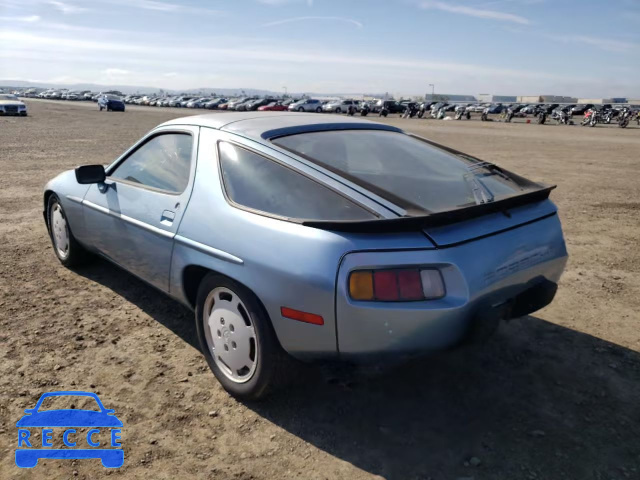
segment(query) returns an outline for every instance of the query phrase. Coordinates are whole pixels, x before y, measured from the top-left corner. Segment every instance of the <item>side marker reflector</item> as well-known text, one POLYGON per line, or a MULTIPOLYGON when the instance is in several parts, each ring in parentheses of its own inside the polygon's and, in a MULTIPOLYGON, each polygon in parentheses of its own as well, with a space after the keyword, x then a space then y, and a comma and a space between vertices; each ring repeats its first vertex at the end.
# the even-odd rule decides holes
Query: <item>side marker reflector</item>
POLYGON ((307 323, 318 325, 324 325, 324 321, 322 316, 300 311, 285 307, 281 307, 281 314, 283 317, 307 323))

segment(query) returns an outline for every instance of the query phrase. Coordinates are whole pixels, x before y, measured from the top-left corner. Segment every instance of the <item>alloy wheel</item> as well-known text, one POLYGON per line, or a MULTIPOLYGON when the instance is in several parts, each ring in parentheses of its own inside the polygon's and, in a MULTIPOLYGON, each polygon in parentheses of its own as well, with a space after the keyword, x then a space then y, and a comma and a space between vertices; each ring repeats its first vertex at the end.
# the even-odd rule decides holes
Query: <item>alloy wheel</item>
POLYGON ((237 383, 244 383, 251 379, 257 368, 258 348, 258 341, 255 327, 248 310, 238 295, 227 287, 219 287, 212 290, 208 295, 204 303, 202 322, 208 349, 217 366, 224 375, 230 380, 237 383))

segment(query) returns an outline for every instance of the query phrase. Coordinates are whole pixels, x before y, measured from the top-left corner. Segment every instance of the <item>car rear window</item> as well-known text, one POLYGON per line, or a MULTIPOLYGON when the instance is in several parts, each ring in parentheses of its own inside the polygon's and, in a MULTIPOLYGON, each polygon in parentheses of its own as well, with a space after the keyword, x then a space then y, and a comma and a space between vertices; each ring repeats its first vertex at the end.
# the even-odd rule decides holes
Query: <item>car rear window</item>
POLYGON ((312 220, 372 220, 376 216, 345 197, 296 171, 249 150, 227 142, 219 142, 219 155, 224 187, 228 197, 235 204, 253 210, 289 219, 312 220))
POLYGON ((272 142, 338 174, 405 208, 433 213, 497 200, 540 188, 537 184, 501 171, 483 162, 451 153, 407 134, 378 130, 336 130, 297 134, 275 138, 272 142))

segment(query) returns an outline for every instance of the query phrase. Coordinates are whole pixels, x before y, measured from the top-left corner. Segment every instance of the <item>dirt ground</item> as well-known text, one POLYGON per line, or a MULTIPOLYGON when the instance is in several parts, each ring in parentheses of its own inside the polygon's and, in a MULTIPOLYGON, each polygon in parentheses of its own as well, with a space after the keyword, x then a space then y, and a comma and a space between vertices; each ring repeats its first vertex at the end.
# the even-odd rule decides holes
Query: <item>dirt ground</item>
POLYGON ((131 108, 125 113, 101 113, 93 103, 30 101, 28 118, 0 118, 0 478, 95 478, 105 475, 118 478, 305 479, 399 479, 603 480, 640 479, 640 128, 535 125, 472 121, 444 121, 390 118, 385 121, 498 164, 533 179, 559 185, 552 198, 558 205, 571 257, 555 302, 535 315, 509 322, 485 346, 460 349, 421 360, 377 378, 361 378, 353 385, 327 383, 314 367, 294 386, 258 404, 238 403, 220 388, 197 349, 191 313, 104 260, 76 271, 64 269, 54 257, 42 218, 42 187, 51 176, 80 164, 107 163, 159 122, 194 112, 175 109, 131 108), (22 471, 14 465, 18 420, 42 393, 53 390, 93 390, 123 422, 124 467, 116 470, 103 469, 98 460, 41 460, 36 468, 22 471))

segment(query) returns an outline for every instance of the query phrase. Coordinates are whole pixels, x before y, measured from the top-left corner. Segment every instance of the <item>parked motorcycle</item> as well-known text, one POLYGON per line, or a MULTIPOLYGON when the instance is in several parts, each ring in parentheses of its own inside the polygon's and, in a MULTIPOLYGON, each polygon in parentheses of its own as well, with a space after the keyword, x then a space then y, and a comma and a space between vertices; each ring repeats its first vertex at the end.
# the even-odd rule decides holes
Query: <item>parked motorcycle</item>
POLYGON ((379 117, 387 117, 387 116, 389 113, 389 111, 387 107, 386 106, 382 106, 379 113, 379 117))
POLYGON ((482 112, 481 117, 481 121, 488 121, 489 119, 488 120, 489 111, 490 107, 486 107, 482 112))
POLYGON ((356 109, 353 105, 349 105, 347 113, 350 116, 354 116, 355 112, 356 114, 356 109))
POLYGON ((420 106, 417 114, 418 118, 423 118, 423 117, 427 112, 429 104, 428 104, 425 102, 423 102, 420 106))
POLYGON ((504 122, 509 123, 511 122, 514 116, 514 112, 512 108, 510 107, 506 109, 504 118, 504 122))
POLYGON ((369 105, 365 103, 362 107, 360 111, 361 116, 366 116, 370 113, 371 109, 369 105))
POLYGON ((455 109, 455 119, 457 120, 461 120, 463 116, 468 120, 471 118, 470 112, 467 108, 466 106, 457 106, 455 109))
POLYGON ((564 109, 557 109, 552 112, 551 118, 555 120, 558 125, 564 124, 565 125, 571 125, 571 115, 568 110, 563 108, 564 109))
POLYGON ((537 119, 537 124, 544 125, 548 116, 546 108, 542 107, 538 107, 536 110, 535 116, 537 119))
POLYGON ((613 109, 609 109, 602 113, 602 123, 609 124, 610 124, 613 119, 618 116, 619 112, 613 109))
POLYGON ((629 125, 632 115, 631 109, 627 107, 623 108, 618 117, 618 124, 620 128, 625 128, 629 125))
POLYGON ((584 126, 595 127, 599 121, 600 113, 594 108, 589 108, 585 113, 581 125, 584 126))
POLYGON ((418 109, 415 104, 408 104, 403 114, 402 118, 413 118, 418 113, 418 109))

